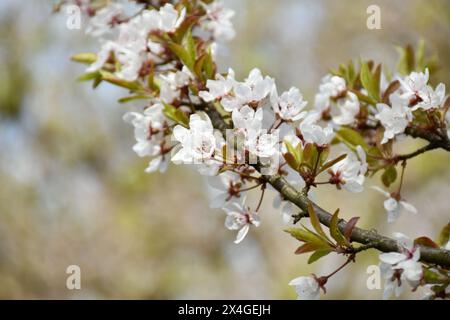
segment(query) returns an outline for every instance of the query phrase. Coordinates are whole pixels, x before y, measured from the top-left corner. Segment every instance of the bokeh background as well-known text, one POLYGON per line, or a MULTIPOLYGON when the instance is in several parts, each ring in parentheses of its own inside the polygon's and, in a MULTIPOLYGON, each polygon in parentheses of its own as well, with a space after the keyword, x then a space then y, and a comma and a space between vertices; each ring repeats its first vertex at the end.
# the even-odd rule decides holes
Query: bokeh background
MULTIPOLYGON (((208 209, 207 189, 202 178, 190 169, 172 166, 167 174, 145 174, 146 160, 138 158, 130 149, 134 143, 132 129, 120 119, 133 105, 121 105, 116 102, 125 92, 104 83, 94 91, 89 84, 76 82, 75 77, 83 72, 83 67, 69 61, 70 54, 95 50, 98 46, 80 30, 66 30, 64 14, 51 15, 53 1, 37 0, 22 1, 1 0, 0 5, 0 298, 88 299, 109 298, 140 299, 220 298, 293 299, 296 293, 287 284, 291 278, 312 273, 327 274, 342 262, 342 257, 330 255, 312 266, 306 264, 307 257, 292 254, 298 244, 283 232, 280 214, 272 209, 269 196, 264 201, 262 227, 253 230, 242 244, 233 245, 234 234, 223 227, 224 213, 208 209), (82 290, 66 289, 66 267, 73 264, 81 266, 82 290)), ((254 0, 224 0, 236 11, 235 22, 237 36, 220 59, 222 70, 231 65, 241 77, 255 66, 276 78, 280 89, 298 86, 308 100, 312 100, 320 79, 329 69, 352 58, 372 58, 394 68, 397 57, 396 46, 425 40, 429 51, 438 54, 441 68, 435 78, 450 85, 450 2, 444 0, 412 1, 254 0), (381 6, 382 30, 368 30, 366 9, 371 3, 381 6)), ((355 195, 326 188, 314 195, 326 209, 333 210, 339 206, 344 217, 359 215, 361 227, 377 227, 385 234, 400 231, 412 237, 423 235, 435 236, 449 219, 449 157, 440 150, 413 160, 408 166, 404 196, 419 209, 419 216, 404 215, 393 225, 387 225, 381 197, 369 189, 364 194, 355 195)), ((379 262, 374 251, 358 256, 359 263, 347 268, 329 282, 326 299, 368 299, 381 297, 382 290, 368 290, 366 268, 379 262)), ((404 149, 413 148, 421 142, 406 140, 404 149)), ((423 292, 405 294, 403 298, 420 297, 423 292)), ((367 180, 367 185, 379 184, 379 178, 367 180)))

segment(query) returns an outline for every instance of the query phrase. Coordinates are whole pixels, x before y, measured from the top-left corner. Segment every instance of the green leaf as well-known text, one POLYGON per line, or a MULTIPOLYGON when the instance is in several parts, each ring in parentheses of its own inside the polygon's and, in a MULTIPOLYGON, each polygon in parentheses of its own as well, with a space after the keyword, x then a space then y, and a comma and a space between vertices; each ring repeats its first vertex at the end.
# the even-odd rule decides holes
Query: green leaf
POLYGON ((192 33, 192 29, 189 29, 185 36, 183 40, 184 44, 184 45, 189 56, 190 61, 195 62, 196 60, 196 46, 192 33))
POLYGON ((318 159, 319 155, 317 147, 315 144, 307 143, 309 144, 306 144, 303 150, 302 157, 302 163, 312 170, 313 170, 317 162, 318 165, 318 159))
POLYGON ((197 59, 194 65, 194 72, 197 76, 203 80, 205 80, 205 76, 204 78, 203 73, 204 64, 207 58, 207 56, 208 55, 204 54, 197 59))
POLYGON ((194 66, 194 61, 191 57, 188 51, 182 46, 173 42, 170 42, 167 44, 170 50, 180 59, 182 63, 186 66, 192 71, 194 66))
POLYGON ((397 51, 398 51, 400 55, 400 59, 397 65, 397 69, 400 74, 403 75, 407 75, 413 71, 414 71, 415 67, 415 62, 414 51, 411 45, 407 45, 405 48, 397 47, 397 51))
POLYGON ((93 53, 81 53, 72 56, 71 59, 73 61, 86 64, 90 64, 94 63, 97 59, 97 55, 93 53))
POLYGON ((336 134, 337 139, 344 143, 352 149, 355 150, 358 145, 362 147, 364 151, 368 152, 369 148, 362 135, 358 132, 350 128, 344 127, 343 126, 336 134))
POLYGON ((118 102, 121 103, 126 103, 137 100, 146 100, 150 98, 149 96, 143 95, 134 95, 132 96, 124 97, 119 99, 118 102))
POLYGON ((189 119, 187 115, 179 109, 176 108, 172 105, 166 103, 162 103, 164 104, 164 108, 163 112, 165 116, 179 124, 182 125, 187 128, 189 127, 189 119))
POLYGON ((426 283, 429 284, 440 284, 446 281, 447 280, 445 276, 444 276, 438 272, 431 269, 423 268, 423 277, 426 283))
POLYGON ((95 72, 91 72, 85 73, 79 76, 76 80, 80 82, 90 81, 91 80, 95 79, 100 76, 100 72, 98 71, 93 71, 95 72))
POLYGON ((187 17, 186 17, 179 27, 177 29, 172 39, 177 43, 179 43, 184 39, 186 34, 198 20, 199 20, 200 16, 192 15, 187 17))
POLYGON ((300 163, 296 160, 294 155, 292 153, 288 152, 284 154, 283 155, 283 156, 289 166, 293 169, 297 171, 299 168, 300 163))
POLYGON ((319 167, 321 167, 326 161, 327 160, 330 153, 330 148, 327 146, 326 148, 321 150, 319 158, 319 167))
POLYGON ((325 171, 331 167, 335 164, 341 161, 346 158, 347 154, 343 154, 334 159, 329 161, 324 164, 323 165, 318 173, 325 171))
POLYGON ((394 165, 391 165, 387 167, 386 168, 383 173, 381 179, 383 183, 386 187, 388 187, 397 180, 397 171, 394 165))
POLYGON ((315 262, 321 258, 329 254, 332 250, 330 249, 326 249, 322 250, 318 250, 313 253, 309 258, 308 260, 308 264, 311 264, 315 262))
POLYGON ((425 53, 425 43, 423 39, 422 38, 419 42, 416 53, 416 60, 417 70, 423 70, 426 68, 425 53))
POLYGON ((330 248, 330 244, 327 241, 317 234, 316 234, 302 225, 302 228, 289 228, 284 231, 288 233, 291 235, 291 236, 300 241, 307 243, 309 243, 321 249, 330 248))
POLYGON ((380 83, 381 66, 379 65, 373 75, 366 61, 361 63, 360 79, 363 86, 367 91, 369 96, 369 97, 378 102, 380 99, 379 87, 380 83))
POLYGON ((215 76, 215 72, 216 68, 212 54, 211 48, 209 48, 204 64, 203 63, 203 68, 205 72, 207 79, 213 79, 215 76))
POLYGON ((450 221, 441 231, 437 242, 440 246, 444 246, 448 243, 450 236, 450 221))
POLYGON ((284 143, 288 152, 284 155, 285 158, 288 163, 294 170, 298 171, 302 160, 302 154, 301 145, 300 143, 295 147, 288 141, 285 140, 284 143))
POLYGON ((350 244, 347 239, 343 236, 338 226, 339 222, 339 216, 338 218, 339 212, 339 208, 333 215, 330 224, 330 233, 332 237, 340 246, 348 247, 351 245, 350 244))
POLYGON ((310 219, 312 225, 316 232, 322 236, 326 239, 328 239, 327 235, 326 235, 321 226, 321 224, 317 215, 311 202, 309 202, 308 205, 308 212, 310 219))
POLYGON ((121 79, 117 77, 113 74, 109 72, 102 70, 98 71, 100 72, 102 79, 103 80, 115 85, 125 88, 126 88, 132 91, 138 91, 142 89, 139 83, 140 82, 135 81, 131 82, 121 79))

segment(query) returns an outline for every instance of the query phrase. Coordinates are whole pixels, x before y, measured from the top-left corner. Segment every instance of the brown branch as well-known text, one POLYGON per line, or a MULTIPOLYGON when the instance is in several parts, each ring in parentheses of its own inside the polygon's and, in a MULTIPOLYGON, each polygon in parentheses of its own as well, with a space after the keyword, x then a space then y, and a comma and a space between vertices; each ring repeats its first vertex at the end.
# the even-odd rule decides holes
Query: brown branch
POLYGON ((393 157, 393 161, 396 163, 407 160, 411 159, 424 153, 435 149, 441 148, 439 145, 432 142, 430 142, 430 143, 423 147, 418 149, 417 150, 413 152, 408 154, 398 155, 393 157))
MULTIPOLYGON (((299 192, 293 187, 280 175, 263 175, 263 179, 272 186, 287 200, 293 203, 304 212, 308 212, 308 203, 312 204, 319 219, 322 224, 328 227, 330 226, 332 215, 307 198, 306 196, 299 192)), ((369 245, 383 252, 394 252, 400 250, 396 240, 387 237, 379 234, 374 230, 367 230, 356 227, 352 230, 351 241, 365 245, 369 245)), ((450 251, 444 249, 440 249, 421 246, 421 261, 427 263, 439 265, 443 267, 450 268, 450 251)), ((212 105, 203 105, 200 109, 207 112, 215 128, 221 131, 225 134, 225 130, 231 128, 222 118, 219 112, 212 105)), ((432 137, 434 138, 429 142, 433 144, 438 143, 439 147, 450 151, 450 143, 441 138, 432 137), (449 144, 447 149, 445 143, 449 144)), ((345 220, 341 219, 338 225, 339 229, 343 232, 347 223, 345 220)), ((424 138, 424 134, 416 137, 424 138)))
POLYGON ((434 149, 439 148, 446 150, 446 151, 450 151, 450 139, 448 138, 446 130, 442 129, 440 133, 431 132, 420 128, 408 127, 405 131, 406 134, 414 138, 419 138, 423 139, 427 141, 434 146, 434 149))

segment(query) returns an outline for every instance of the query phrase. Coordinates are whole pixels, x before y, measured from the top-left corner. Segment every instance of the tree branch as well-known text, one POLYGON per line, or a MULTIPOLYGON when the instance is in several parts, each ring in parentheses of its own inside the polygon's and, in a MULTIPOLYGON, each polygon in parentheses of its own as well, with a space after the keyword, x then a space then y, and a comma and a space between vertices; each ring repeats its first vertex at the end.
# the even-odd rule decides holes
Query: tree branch
POLYGON ((450 151, 450 139, 448 138, 446 130, 442 130, 439 134, 422 129, 410 127, 408 127, 405 131, 406 134, 409 135, 414 138, 420 138, 425 140, 429 142, 434 146, 436 147, 433 148, 441 148, 447 151, 450 151))
POLYGON ((418 149, 412 153, 400 155, 395 156, 393 159, 395 162, 396 163, 410 159, 415 157, 421 154, 431 150, 440 148, 440 146, 432 142, 430 142, 430 143, 423 147, 418 149))
MULTIPOLYGON (((277 190, 287 200, 293 203, 304 212, 308 212, 308 203, 312 204, 319 219, 322 224, 328 227, 330 226, 332 215, 307 198, 293 187, 280 175, 263 175, 263 179, 277 190)), ((367 230, 356 227, 352 230, 351 239, 353 241, 365 245, 370 245, 383 252, 398 252, 400 249, 396 240, 387 237, 379 234, 374 230, 367 230)), ((427 263, 439 265, 443 267, 450 268, 450 251, 443 249, 439 249, 421 246, 420 251, 421 255, 420 260, 427 263)), ((225 135, 225 130, 231 128, 223 119, 220 113, 210 104, 203 105, 199 108, 206 112, 210 118, 214 127, 219 130, 225 135)), ((437 138, 434 135, 429 143, 450 151, 450 142, 441 137, 437 138)), ((339 229, 343 232, 347 223, 345 220, 341 219, 338 225, 339 229)), ((424 134, 414 136, 428 140, 424 134)))

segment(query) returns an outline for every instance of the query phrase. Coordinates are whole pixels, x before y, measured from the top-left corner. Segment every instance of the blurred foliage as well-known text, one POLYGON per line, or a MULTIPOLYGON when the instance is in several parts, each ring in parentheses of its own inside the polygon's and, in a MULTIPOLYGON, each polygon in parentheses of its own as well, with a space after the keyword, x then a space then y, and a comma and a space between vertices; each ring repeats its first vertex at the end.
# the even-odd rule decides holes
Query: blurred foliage
MULTIPOLYGON (((233 244, 234 235, 223 227, 224 216, 209 209, 202 180, 195 172, 173 166, 165 176, 144 174, 145 159, 139 159, 131 150, 133 140, 132 129, 120 120, 125 108, 116 102, 127 93, 114 91, 108 84, 101 84, 94 93, 89 86, 75 82, 75 77, 83 72, 82 67, 70 62, 69 57, 82 49, 95 48, 83 32, 65 30, 64 15, 52 16, 48 0, 32 0, 23 7, 21 1, 7 0, 0 3, 0 163, 0 298, 295 298, 295 293, 287 284, 292 278, 312 272, 327 273, 340 262, 340 257, 329 255, 312 266, 306 264, 306 258, 293 255, 297 245, 282 230, 281 216, 273 212, 268 196, 263 206, 263 225, 238 246, 233 244), (80 265, 82 274, 82 291, 66 290, 66 267, 72 264, 80 265)), ((221 60, 221 66, 233 66, 239 75, 244 75, 253 67, 259 67, 276 78, 283 90, 292 85, 299 86, 312 106, 313 94, 322 76, 329 70, 350 59, 370 58, 394 68, 397 60, 396 47, 425 40, 430 51, 438 54, 440 70, 435 77, 441 81, 450 84, 449 27, 450 3, 444 0, 418 1, 379 1, 382 11, 382 30, 366 30, 366 9, 371 1, 293 0, 225 0, 236 12, 237 37, 221 60)), ((327 187, 315 195, 325 208, 333 212, 339 206, 342 218, 359 215, 361 227, 377 227, 385 233, 401 231, 413 237, 436 234, 447 221, 450 204, 446 155, 438 151, 413 160, 408 168, 405 194, 423 215, 421 220, 402 217, 395 226, 387 226, 380 197, 368 191, 351 199, 327 187)), ((364 252, 359 263, 351 266, 327 285, 327 298, 379 298, 381 291, 367 291, 365 267, 378 262, 376 252, 364 252)), ((405 149, 417 145, 417 141, 406 141, 405 149)))

